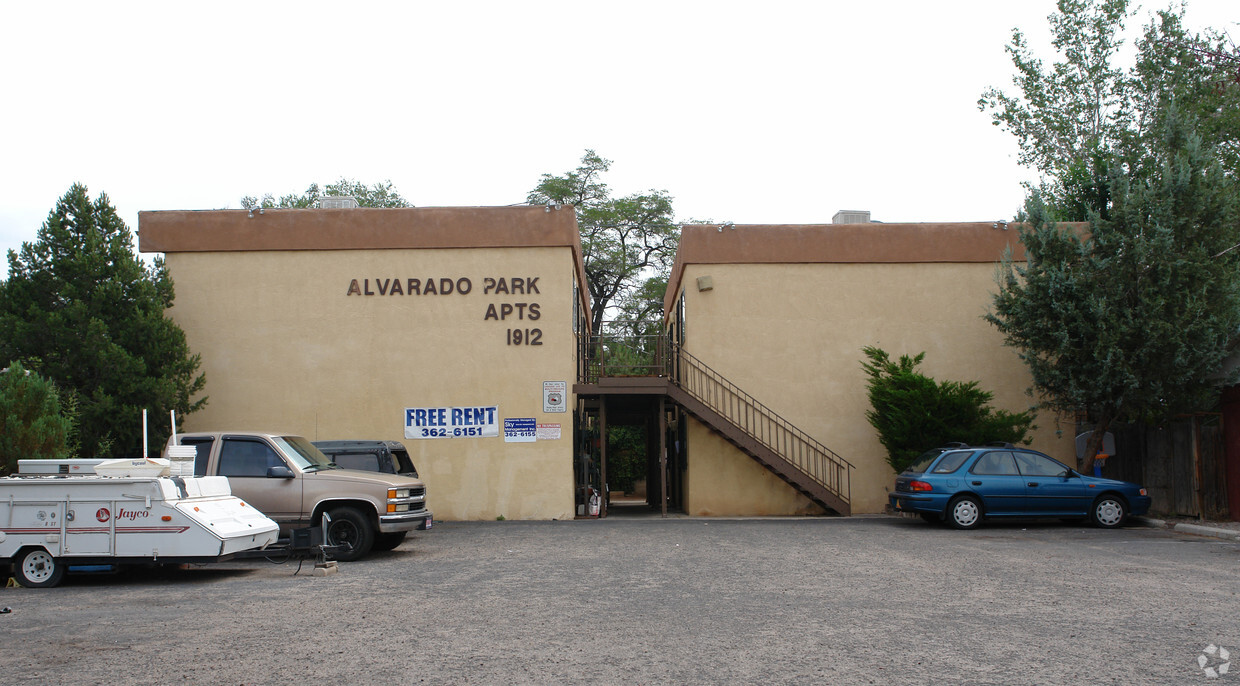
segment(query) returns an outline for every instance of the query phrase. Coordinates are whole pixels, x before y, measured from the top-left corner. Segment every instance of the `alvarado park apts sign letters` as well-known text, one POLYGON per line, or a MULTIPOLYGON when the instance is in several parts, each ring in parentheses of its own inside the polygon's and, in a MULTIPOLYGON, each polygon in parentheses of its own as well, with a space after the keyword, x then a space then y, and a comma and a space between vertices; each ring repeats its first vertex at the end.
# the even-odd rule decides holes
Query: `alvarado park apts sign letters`
MULTIPOLYGON (((538 282, 540 277, 482 277, 482 294, 491 298, 483 314, 483 321, 506 322, 516 320, 533 322, 541 318, 541 303, 530 301, 528 296, 541 294, 538 282), (512 296, 525 296, 520 301, 512 296)), ((474 292, 474 283, 469 277, 451 278, 391 278, 352 278, 345 293, 347 297, 384 297, 468 296, 474 292)), ((543 331, 539 328, 506 328, 505 335, 507 345, 542 346, 543 331)))

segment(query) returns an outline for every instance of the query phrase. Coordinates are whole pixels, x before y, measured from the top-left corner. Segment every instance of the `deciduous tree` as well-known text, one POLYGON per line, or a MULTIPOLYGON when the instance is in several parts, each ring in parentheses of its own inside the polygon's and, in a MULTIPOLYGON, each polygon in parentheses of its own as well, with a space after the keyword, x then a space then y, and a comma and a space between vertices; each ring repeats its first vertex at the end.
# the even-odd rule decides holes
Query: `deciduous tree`
POLYGON ((662 278, 663 289, 678 245, 679 226, 675 223, 671 197, 664 190, 652 190, 615 199, 601 178, 612 163, 587 149, 578 168, 561 176, 545 175, 526 199, 532 204, 572 204, 576 209, 581 237, 585 270, 592 302, 592 331, 599 332, 609 307, 632 304, 634 313, 641 313, 643 296, 638 293, 650 278, 662 278))
POLYGON ((338 182, 329 184, 322 188, 316 183, 312 183, 304 193, 283 195, 277 200, 270 192, 259 198, 251 195, 241 198, 241 204, 244 209, 269 208, 295 208, 306 209, 319 207, 323 198, 333 196, 353 196, 361 207, 395 208, 404 207, 412 207, 411 203, 397 192, 389 180, 369 186, 358 181, 342 177, 338 182))
POLYGON ((1128 69, 1120 64, 1124 24, 1134 13, 1128 0, 1058 0, 1058 11, 1048 17, 1057 60, 1048 67, 1033 51, 1024 33, 1017 28, 1007 49, 1015 69, 1013 93, 988 87, 977 104, 991 116, 992 123, 1013 133, 1020 146, 1020 162, 1040 174, 1039 191, 1051 220, 1086 221, 1091 210, 1105 218, 1110 209, 1107 180, 1116 170, 1131 172, 1143 153, 1162 135, 1167 108, 1174 103, 1180 113, 1194 116, 1199 134, 1231 175, 1240 172, 1240 66, 1234 46, 1224 34, 1210 29, 1196 35, 1184 29, 1184 7, 1154 12, 1136 44, 1135 60, 1128 69))

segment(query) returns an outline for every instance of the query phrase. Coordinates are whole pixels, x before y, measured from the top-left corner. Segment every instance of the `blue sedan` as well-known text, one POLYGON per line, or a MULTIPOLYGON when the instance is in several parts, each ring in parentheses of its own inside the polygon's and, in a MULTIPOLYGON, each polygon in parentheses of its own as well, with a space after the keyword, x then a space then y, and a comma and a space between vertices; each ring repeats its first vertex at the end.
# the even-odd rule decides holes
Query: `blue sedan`
POLYGON ((979 447, 964 446, 933 450, 923 454, 907 469, 897 476, 894 492, 888 495, 894 511, 917 513, 929 521, 944 520, 954 528, 974 529, 985 518, 1020 517, 1088 518, 1096 525, 1105 528, 1120 527, 1129 515, 1144 515, 1151 505, 1145 489, 1134 483, 1086 476, 1042 453, 1008 444, 979 447))

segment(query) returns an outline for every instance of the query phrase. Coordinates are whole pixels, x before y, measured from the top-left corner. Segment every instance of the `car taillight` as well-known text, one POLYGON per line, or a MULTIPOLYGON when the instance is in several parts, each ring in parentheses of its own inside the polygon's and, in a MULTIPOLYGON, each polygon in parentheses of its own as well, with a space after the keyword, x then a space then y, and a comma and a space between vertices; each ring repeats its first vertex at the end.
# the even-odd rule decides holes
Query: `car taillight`
POLYGON ((928 492, 933 490, 932 485, 923 481, 915 481, 910 481, 909 486, 910 490, 915 492, 922 491, 928 492))
POLYGON ((1140 495, 1142 496, 1146 496, 1147 494, 1147 492, 1145 488, 1141 488, 1139 491, 1140 495))

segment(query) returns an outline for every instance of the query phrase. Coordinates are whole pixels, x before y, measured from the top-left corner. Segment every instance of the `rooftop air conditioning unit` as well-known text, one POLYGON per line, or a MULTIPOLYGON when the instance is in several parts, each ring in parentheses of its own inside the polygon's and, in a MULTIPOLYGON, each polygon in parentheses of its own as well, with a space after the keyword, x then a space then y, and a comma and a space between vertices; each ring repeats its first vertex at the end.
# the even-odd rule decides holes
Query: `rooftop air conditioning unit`
POLYGON ((870 211, 855 211, 841 210, 834 214, 832 221, 833 224, 848 224, 871 223, 870 211))
POLYGON ((359 203, 354 196, 328 196, 320 199, 320 203, 319 207, 322 209, 332 209, 355 208, 359 207, 359 203))

